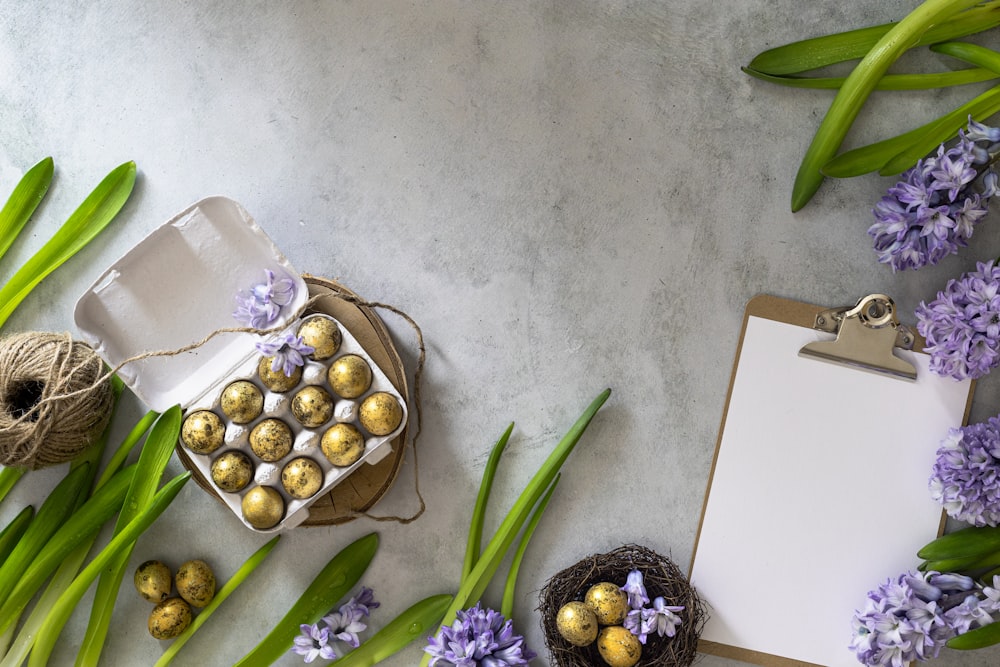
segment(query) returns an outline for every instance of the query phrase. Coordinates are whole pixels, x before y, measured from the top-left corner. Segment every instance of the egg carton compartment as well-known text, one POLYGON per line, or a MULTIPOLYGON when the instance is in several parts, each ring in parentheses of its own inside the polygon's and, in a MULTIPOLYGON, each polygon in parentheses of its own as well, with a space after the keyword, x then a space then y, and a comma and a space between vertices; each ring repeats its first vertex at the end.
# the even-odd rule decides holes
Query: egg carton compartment
POLYGON ((298 333, 301 325, 320 319, 335 326, 340 340, 335 352, 323 359, 306 358, 299 377, 286 378, 281 370, 269 374, 270 360, 253 346, 236 367, 186 406, 181 442, 190 460, 222 500, 246 526, 258 532, 271 533, 299 526, 309 515, 308 507, 344 480, 360 466, 377 463, 392 451, 392 440, 403 430, 408 418, 407 403, 380 368, 347 329, 334 318, 324 314, 312 314, 290 324, 284 331, 260 340, 267 341, 298 333), (367 419, 378 400, 391 401, 398 407, 400 419, 390 432, 384 432, 392 423, 378 425, 367 419), (358 385, 345 389, 342 379, 350 375, 352 357, 361 359, 370 371, 371 383, 358 394, 358 385), (278 520, 272 524, 278 502, 283 507, 278 520), (198 440, 198 435, 210 432, 209 444, 198 440), (331 456, 324 452, 323 439, 326 434, 331 456), (282 472, 290 471, 285 481, 282 472))

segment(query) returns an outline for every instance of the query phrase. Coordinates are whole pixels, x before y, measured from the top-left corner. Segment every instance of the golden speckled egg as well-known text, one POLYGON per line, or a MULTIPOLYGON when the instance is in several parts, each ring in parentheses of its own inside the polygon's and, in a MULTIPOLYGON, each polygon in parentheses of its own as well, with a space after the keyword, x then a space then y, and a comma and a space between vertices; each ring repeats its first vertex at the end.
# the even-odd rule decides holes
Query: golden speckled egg
POLYGON ((333 361, 328 370, 328 382, 335 393, 341 397, 350 399, 360 397, 368 390, 372 382, 372 372, 370 366, 362 357, 352 354, 346 354, 333 361))
POLYGON ((603 628, 598 636, 597 643, 598 650, 603 660, 611 667, 632 667, 640 660, 642 647, 637 637, 624 627, 616 625, 603 628))
POLYGON ((293 444, 293 436, 290 427, 280 419, 274 418, 268 418, 255 425, 249 436, 249 442, 252 450, 257 457, 264 461, 271 462, 278 461, 290 452, 293 444))
POLYGON ((253 464, 248 456, 239 450, 231 450, 222 454, 214 460, 211 466, 211 477, 216 486, 223 491, 232 493, 240 491, 248 485, 252 478, 254 470, 253 464))
POLYGON ((307 428, 314 428, 322 425, 331 419, 334 407, 333 397, 326 390, 321 387, 311 385, 303 388, 294 395, 291 402, 291 410, 297 421, 307 428))
POLYGON ((587 591, 584 601, 594 612, 600 625, 615 625, 623 622, 629 610, 627 594, 615 583, 603 582, 594 585, 587 591))
POLYGON ((296 334, 302 338, 304 343, 314 348, 314 352, 309 356, 317 360, 323 360, 333 357, 339 349, 342 342, 342 333, 335 322, 325 317, 312 317, 303 322, 296 334))
POLYGON ((403 417, 403 410, 397 399, 392 395, 386 392, 376 392, 364 399, 359 408, 359 420, 362 426, 373 435, 380 436, 388 435, 398 427, 403 417))
POLYGON ((199 410, 188 415, 184 420, 181 432, 181 439, 184 445, 194 452, 200 454, 207 454, 213 452, 224 443, 225 427, 221 419, 213 412, 206 410, 199 410))
POLYGON ((192 614, 189 604, 179 597, 165 599, 155 607, 148 618, 148 630, 154 638, 163 640, 177 637, 189 626, 192 619, 192 614))
POLYGON ((243 516, 250 525, 258 529, 265 529, 272 528, 280 522, 284 514, 285 508, 283 499, 279 492, 269 486, 255 486, 244 495, 241 505, 243 516))
POLYGON ((318 464, 306 457, 297 457, 284 466, 281 476, 282 485, 288 494, 294 498, 305 499, 315 495, 323 484, 323 473, 318 464))
POLYGON ((582 602, 572 601, 562 606, 557 613, 556 624, 559 634, 568 642, 576 646, 585 646, 594 642, 598 635, 599 627, 596 616, 590 608, 582 602))
POLYGON ((134 584, 137 591, 145 600, 154 603, 160 603, 169 597, 172 587, 172 575, 168 566, 157 560, 150 560, 139 565, 134 574, 134 584))
POLYGON ((269 357, 262 357, 258 363, 257 373, 261 383, 271 391, 280 393, 289 391, 299 384, 302 376, 302 366, 296 366, 293 371, 291 376, 284 375, 284 368, 280 367, 275 371, 272 367, 273 358, 269 357))
POLYGON ((231 383, 224 389, 221 398, 221 408, 224 414, 237 424, 245 424, 251 422, 260 415, 263 409, 263 395, 260 389, 252 382, 245 380, 240 380, 231 383))
POLYGON ((347 423, 336 423, 324 433, 321 439, 321 448, 324 454, 331 464, 340 467, 345 467, 354 463, 363 455, 365 448, 364 437, 356 427, 347 423))
POLYGON ((204 607, 214 598, 216 587, 216 580, 213 572, 207 563, 202 560, 192 560, 184 563, 178 568, 175 580, 178 594, 193 607, 200 608, 204 607))

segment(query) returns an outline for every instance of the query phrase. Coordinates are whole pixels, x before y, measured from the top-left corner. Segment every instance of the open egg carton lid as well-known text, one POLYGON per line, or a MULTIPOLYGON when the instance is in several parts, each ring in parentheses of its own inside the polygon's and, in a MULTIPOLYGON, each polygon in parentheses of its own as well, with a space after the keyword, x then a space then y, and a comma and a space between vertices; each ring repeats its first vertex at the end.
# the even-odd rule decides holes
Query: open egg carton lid
MULTIPOLYGON (((305 282, 276 245, 238 202, 219 196, 199 200, 163 224, 110 266, 78 300, 73 317, 82 337, 112 369, 127 361, 117 374, 150 409, 161 412, 178 403, 184 409, 208 404, 236 374, 244 378, 260 356, 254 343, 295 332, 298 321, 293 318, 307 302, 309 290, 305 282), (236 296, 262 282, 269 270, 276 280, 293 280, 294 296, 268 328, 283 327, 267 337, 243 331, 221 333, 188 351, 176 352, 206 338, 211 332, 245 326, 232 317, 237 305, 236 296)), ((391 440, 406 426, 406 403, 382 371, 343 325, 344 348, 367 359, 374 377, 372 385, 394 395, 403 411, 402 423, 389 435, 368 438, 363 457, 348 468, 332 470, 325 460, 324 484, 316 495, 306 500, 285 497, 286 510, 279 524, 263 529, 250 524, 240 510, 240 498, 252 484, 237 494, 214 489, 245 525, 259 532, 274 532, 300 525, 308 516, 308 506, 342 481, 361 463, 375 463, 391 450, 391 440)), ((211 456, 186 453, 203 477, 210 478, 211 456)), ((298 437, 288 460, 302 454, 304 438, 298 437)), ((246 442, 230 442, 228 430, 226 447, 249 450, 246 442)), ((322 453, 312 452, 312 457, 322 459, 322 453)))

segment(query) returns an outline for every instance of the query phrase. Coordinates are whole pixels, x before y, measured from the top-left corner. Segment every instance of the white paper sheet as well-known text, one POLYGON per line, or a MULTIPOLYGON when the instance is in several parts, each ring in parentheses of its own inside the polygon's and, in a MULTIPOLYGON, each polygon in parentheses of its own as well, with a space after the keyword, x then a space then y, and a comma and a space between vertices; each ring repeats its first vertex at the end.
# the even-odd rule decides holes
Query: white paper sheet
POLYGON ((916 383, 798 356, 803 344, 833 336, 805 328, 752 316, 748 320, 691 574, 692 583, 713 610, 702 639, 820 665, 854 667, 858 663, 850 650, 852 613, 863 606, 867 591, 919 563, 915 551, 936 536, 942 509, 930 499, 927 484, 939 442, 950 428, 961 425, 970 389, 969 383, 942 378, 927 371, 928 355, 896 351, 918 368, 916 383))

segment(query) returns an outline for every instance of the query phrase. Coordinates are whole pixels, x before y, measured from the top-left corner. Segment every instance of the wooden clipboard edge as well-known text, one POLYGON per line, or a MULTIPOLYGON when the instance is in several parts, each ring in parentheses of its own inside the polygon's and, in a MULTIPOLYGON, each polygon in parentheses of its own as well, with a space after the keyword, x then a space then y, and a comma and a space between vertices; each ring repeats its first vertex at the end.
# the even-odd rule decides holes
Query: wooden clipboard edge
MULTIPOLYGON (((748 323, 751 316, 812 329, 817 314, 829 308, 760 293, 750 299, 746 306, 735 353, 714 452, 688 571, 689 579, 692 574, 717 463, 734 385, 748 323)), ((814 664, 774 655, 701 639, 697 649, 703 653, 769 667, 810 666, 814 664)), ((963 416, 963 425, 967 425, 975 391, 975 379, 971 382, 963 416)), ((915 339, 913 351, 923 352, 925 339, 914 330, 915 339)), ((942 535, 946 527, 947 515, 942 511, 937 535, 942 535)))

